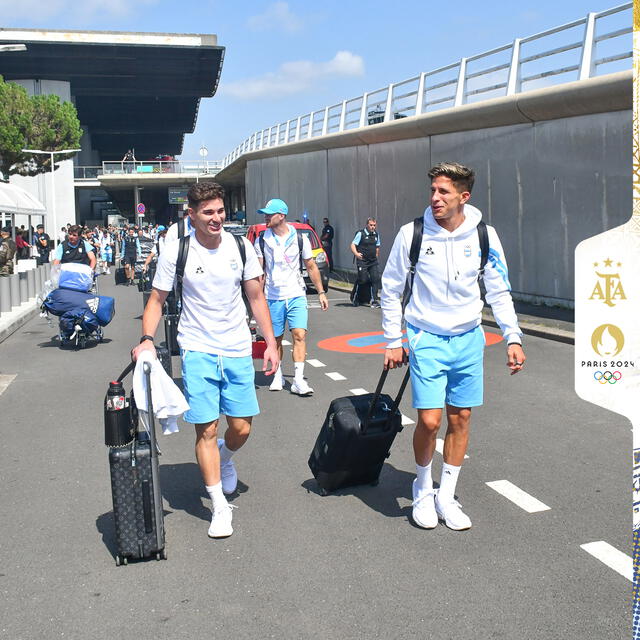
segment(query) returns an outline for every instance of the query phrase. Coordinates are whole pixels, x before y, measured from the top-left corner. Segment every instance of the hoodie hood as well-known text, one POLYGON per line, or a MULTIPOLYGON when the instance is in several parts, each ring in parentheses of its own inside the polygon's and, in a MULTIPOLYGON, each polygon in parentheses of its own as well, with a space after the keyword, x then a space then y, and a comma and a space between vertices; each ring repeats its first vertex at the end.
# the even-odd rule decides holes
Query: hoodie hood
POLYGON ((451 233, 442 227, 434 220, 431 207, 427 207, 424 214, 424 223, 425 229, 429 235, 444 237, 458 237, 463 236, 475 230, 482 217, 480 210, 466 203, 463 207, 463 213, 465 218, 462 224, 451 233))

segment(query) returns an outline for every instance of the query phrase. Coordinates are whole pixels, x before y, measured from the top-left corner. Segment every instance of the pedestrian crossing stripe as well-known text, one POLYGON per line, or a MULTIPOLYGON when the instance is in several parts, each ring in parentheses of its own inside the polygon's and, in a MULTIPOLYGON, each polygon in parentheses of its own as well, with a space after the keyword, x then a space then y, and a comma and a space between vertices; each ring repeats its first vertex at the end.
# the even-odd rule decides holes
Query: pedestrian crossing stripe
POLYGON ((17 374, 0 374, 0 396, 4 392, 15 378, 17 374))

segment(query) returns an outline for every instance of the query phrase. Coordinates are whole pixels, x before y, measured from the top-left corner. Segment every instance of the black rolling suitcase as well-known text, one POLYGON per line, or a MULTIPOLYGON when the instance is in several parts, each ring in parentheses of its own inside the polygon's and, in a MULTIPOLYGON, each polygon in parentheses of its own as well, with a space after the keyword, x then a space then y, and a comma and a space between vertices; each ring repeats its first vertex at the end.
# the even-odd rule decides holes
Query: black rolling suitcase
POLYGON ((129 559, 138 559, 154 557, 158 560, 166 558, 164 521, 159 474, 158 451, 155 434, 155 427, 151 402, 150 377, 150 367, 144 366, 147 379, 147 402, 149 410, 149 431, 137 429, 138 418, 132 392, 127 405, 122 386, 115 388, 122 390, 122 396, 112 395, 112 389, 134 368, 133 363, 122 373, 117 382, 111 384, 105 403, 105 443, 110 446, 109 459, 117 549, 115 559, 116 565, 127 564, 129 559), (121 407, 120 411, 108 411, 110 405, 121 407))
POLYGON ((179 316, 178 314, 168 314, 164 316, 165 334, 166 347, 171 355, 180 355, 180 348, 177 340, 179 316))
POLYGON ((308 462, 310 468, 317 481, 323 495, 340 488, 363 484, 376 484, 385 460, 388 456, 395 437, 402 429, 402 418, 398 406, 409 378, 409 371, 408 367, 395 401, 389 395, 381 393, 388 371, 383 371, 375 393, 338 398, 332 401, 308 462))
POLYGON ((125 284, 127 281, 127 279, 124 267, 118 267, 115 271, 115 283, 116 285, 125 284))

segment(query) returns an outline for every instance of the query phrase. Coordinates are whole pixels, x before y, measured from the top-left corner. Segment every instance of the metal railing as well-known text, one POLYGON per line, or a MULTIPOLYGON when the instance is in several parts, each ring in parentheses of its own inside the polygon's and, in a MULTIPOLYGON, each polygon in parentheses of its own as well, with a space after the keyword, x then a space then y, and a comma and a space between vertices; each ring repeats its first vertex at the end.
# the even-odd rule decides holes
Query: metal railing
POLYGON ((226 167, 244 153, 266 148, 377 124, 441 109, 519 93, 534 89, 597 76, 632 68, 632 40, 633 2, 628 2, 605 11, 593 13, 574 21, 525 38, 517 38, 511 43, 390 85, 286 121, 253 133, 222 160, 222 167, 226 167))
POLYGON ((128 161, 104 162, 99 166, 74 166, 74 179, 78 181, 87 180, 95 180, 104 175, 140 175, 177 173, 182 174, 215 175, 222 167, 222 163, 218 161, 211 161, 205 162, 199 161, 187 162, 171 160, 173 161, 128 161))

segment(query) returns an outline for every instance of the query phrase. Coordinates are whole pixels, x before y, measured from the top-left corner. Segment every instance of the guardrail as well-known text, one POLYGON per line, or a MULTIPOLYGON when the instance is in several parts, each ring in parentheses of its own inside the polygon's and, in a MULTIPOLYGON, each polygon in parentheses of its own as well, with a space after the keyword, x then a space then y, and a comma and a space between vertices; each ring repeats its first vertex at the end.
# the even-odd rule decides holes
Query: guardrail
POLYGON ((283 122, 253 133, 222 160, 223 169, 244 153, 377 124, 446 108, 519 93, 538 88, 592 77, 630 68, 632 64, 632 41, 633 3, 629 2, 605 11, 589 14, 583 18, 531 36, 516 39, 511 43, 390 85, 283 122))
POLYGON ((158 174, 177 173, 182 174, 215 175, 222 167, 220 161, 201 162, 184 162, 172 160, 174 161, 128 161, 104 162, 99 166, 74 166, 74 177, 75 181, 90 180, 95 180, 104 175, 137 175, 158 174))

